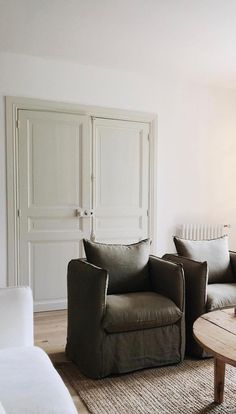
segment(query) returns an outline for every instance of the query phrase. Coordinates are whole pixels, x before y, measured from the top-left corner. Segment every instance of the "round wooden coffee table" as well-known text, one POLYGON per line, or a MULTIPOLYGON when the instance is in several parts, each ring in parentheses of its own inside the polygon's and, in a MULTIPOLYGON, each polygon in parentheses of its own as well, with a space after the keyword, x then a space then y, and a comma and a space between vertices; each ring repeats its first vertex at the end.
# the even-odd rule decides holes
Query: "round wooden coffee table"
POLYGON ((218 310, 204 314, 195 321, 193 328, 194 337, 199 344, 214 357, 214 401, 219 404, 223 402, 224 392, 225 370, 225 364, 227 363, 233 366, 236 366, 236 317, 234 313, 234 308, 218 310))

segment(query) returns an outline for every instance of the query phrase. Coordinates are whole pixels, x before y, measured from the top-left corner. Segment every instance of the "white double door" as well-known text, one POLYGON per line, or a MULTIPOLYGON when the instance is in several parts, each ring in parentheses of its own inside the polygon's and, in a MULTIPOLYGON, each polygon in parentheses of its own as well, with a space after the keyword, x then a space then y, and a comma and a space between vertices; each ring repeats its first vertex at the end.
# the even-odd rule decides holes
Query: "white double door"
POLYGON ((67 295, 66 282, 67 264, 71 259, 84 256, 82 238, 88 238, 97 241, 116 243, 131 243, 149 236, 148 221, 149 189, 149 125, 144 123, 92 118, 86 115, 78 115, 49 112, 20 110, 18 116, 19 121, 18 138, 18 283, 31 286, 34 294, 35 310, 65 309, 67 295))

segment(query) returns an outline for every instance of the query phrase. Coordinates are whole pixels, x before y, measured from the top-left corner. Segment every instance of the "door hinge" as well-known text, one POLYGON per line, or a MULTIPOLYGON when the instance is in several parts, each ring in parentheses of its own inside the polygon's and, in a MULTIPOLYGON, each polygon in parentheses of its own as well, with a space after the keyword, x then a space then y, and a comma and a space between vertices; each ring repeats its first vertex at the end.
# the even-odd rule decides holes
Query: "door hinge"
POLYGON ((95 179, 95 175, 93 174, 91 174, 91 181, 94 181, 95 179))
POLYGON ((147 210, 147 217, 149 217, 149 210, 147 210))
POLYGON ((150 134, 148 132, 147 138, 149 142, 150 139, 150 134))
POLYGON ((17 209, 17 217, 20 218, 21 216, 21 210, 19 209, 17 209))
POLYGON ((19 119, 17 119, 16 122, 16 129, 19 129, 20 123, 19 119))

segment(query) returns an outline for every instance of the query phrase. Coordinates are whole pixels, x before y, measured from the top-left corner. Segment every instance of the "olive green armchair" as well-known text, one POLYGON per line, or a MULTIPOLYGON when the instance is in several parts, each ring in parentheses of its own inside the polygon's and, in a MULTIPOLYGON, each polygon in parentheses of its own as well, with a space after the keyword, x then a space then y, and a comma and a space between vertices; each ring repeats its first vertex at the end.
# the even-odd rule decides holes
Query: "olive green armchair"
POLYGON ((210 240, 187 240, 176 237, 174 238, 177 254, 165 254, 162 258, 175 263, 182 264, 184 270, 186 293, 186 310, 185 314, 186 324, 186 353, 191 356, 200 357, 208 356, 196 342, 193 336, 193 324, 196 319, 203 314, 211 311, 232 306, 236 306, 236 253, 228 250, 228 240, 227 235, 219 238, 210 240))
POLYGON ((90 242, 85 240, 84 245, 87 259, 76 259, 71 261, 68 266, 68 327, 66 351, 69 358, 77 364, 83 374, 92 378, 100 378, 113 374, 123 373, 139 369, 177 363, 183 360, 185 347, 184 304, 184 278, 182 266, 153 256, 149 256, 149 239, 132 245, 110 245, 90 242))

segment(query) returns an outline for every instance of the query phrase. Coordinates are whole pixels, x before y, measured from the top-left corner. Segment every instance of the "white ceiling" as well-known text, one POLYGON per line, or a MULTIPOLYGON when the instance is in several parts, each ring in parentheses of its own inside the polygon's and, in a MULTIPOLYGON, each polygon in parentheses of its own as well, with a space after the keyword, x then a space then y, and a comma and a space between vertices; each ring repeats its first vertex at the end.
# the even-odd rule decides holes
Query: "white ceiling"
POLYGON ((236 0, 0 0, 0 51, 12 52, 44 57, 74 61, 79 63, 137 72, 144 74, 156 74, 168 72, 172 72, 186 76, 215 81, 231 86, 236 86, 236 0))

